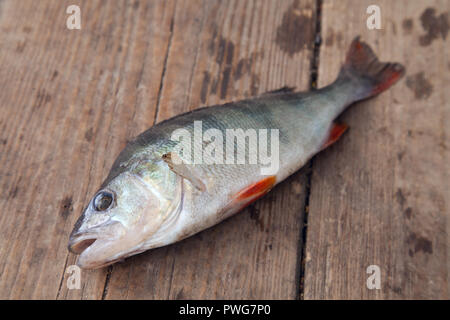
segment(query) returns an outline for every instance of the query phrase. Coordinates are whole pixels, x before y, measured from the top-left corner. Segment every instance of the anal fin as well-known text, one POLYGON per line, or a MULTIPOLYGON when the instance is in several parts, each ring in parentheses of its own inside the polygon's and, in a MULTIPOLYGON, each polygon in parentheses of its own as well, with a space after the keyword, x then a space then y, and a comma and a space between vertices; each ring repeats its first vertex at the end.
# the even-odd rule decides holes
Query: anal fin
POLYGON ((338 140, 342 135, 349 128, 347 124, 339 123, 333 123, 333 124, 330 130, 328 139, 327 139, 323 145, 322 144, 321 150, 323 150, 330 146, 338 140))
POLYGON ((263 96, 268 95, 288 93, 293 93, 295 91, 295 87, 284 86, 284 87, 266 92, 262 94, 263 96))

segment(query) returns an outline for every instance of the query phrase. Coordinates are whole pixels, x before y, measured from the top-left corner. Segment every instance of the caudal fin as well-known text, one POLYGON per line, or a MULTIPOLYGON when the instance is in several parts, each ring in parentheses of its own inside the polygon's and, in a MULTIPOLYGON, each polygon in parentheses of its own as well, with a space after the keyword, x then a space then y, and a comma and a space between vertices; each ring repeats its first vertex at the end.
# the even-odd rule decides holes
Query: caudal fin
POLYGON ((401 64, 395 63, 388 63, 380 62, 370 47, 365 43, 360 41, 359 37, 356 37, 353 41, 347 54, 346 61, 341 70, 339 76, 340 79, 350 80, 353 82, 358 83, 360 90, 356 90, 357 100, 368 98, 378 94, 387 89, 399 80, 405 74, 405 69, 401 64))

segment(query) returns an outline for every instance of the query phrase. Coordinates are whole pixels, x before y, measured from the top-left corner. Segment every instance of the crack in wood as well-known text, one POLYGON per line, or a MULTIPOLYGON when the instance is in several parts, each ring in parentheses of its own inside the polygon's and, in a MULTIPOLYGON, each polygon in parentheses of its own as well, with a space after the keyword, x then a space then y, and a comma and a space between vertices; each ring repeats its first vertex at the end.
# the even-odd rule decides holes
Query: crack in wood
MULTIPOLYGON (((297 274, 298 280, 297 282, 299 286, 297 300, 304 300, 304 279, 306 263, 306 250, 308 226, 308 216, 311 187, 313 163, 313 158, 307 163, 308 168, 305 191, 306 191, 305 200, 301 233, 299 239, 299 244, 300 252, 298 261, 297 274)), ((321 20, 322 0, 317 0, 316 4, 315 21, 316 25, 315 27, 313 55, 311 59, 310 76, 310 90, 317 90, 317 83, 319 63, 319 59, 321 40, 321 20)))
POLYGON ((154 123, 155 125, 158 118, 160 108, 160 104, 164 83, 164 79, 165 79, 168 60, 169 55, 172 43, 173 36, 176 11, 176 2, 175 2, 173 15, 172 16, 170 27, 170 34, 168 42, 168 44, 164 61, 164 64, 161 78, 160 87, 158 92, 157 103, 155 112, 154 123))

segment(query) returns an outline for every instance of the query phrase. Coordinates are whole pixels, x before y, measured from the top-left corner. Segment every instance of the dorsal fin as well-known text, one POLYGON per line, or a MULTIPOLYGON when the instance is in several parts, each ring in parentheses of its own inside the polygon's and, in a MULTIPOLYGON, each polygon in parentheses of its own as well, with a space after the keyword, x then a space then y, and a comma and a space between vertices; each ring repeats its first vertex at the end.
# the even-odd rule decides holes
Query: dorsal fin
POLYGON ((286 93, 290 93, 294 92, 295 88, 295 87, 284 86, 284 87, 274 90, 269 91, 262 94, 264 97, 264 95, 281 94, 286 93))

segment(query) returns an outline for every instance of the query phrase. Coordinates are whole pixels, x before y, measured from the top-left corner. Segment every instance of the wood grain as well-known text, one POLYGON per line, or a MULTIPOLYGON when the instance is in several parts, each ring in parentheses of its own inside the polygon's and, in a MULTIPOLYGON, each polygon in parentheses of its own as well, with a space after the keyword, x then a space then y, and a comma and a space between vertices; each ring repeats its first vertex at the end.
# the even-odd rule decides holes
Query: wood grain
POLYGON ((450 123, 448 57, 442 52, 449 52, 450 44, 445 38, 445 24, 441 24, 450 9, 449 1, 348 1, 323 1, 321 26, 323 42, 320 52, 319 86, 325 85, 334 79, 344 58, 346 50, 353 37, 359 34, 369 43, 383 61, 398 61, 404 64, 407 70, 406 78, 391 89, 372 100, 355 105, 342 116, 341 120, 349 124, 350 130, 339 142, 314 159, 309 210, 304 295, 305 299, 386 299, 449 298, 450 243, 449 178, 449 148, 448 143, 450 123), (366 27, 367 7, 374 4, 380 6, 382 18, 382 30, 370 30, 366 27), (381 290, 369 290, 366 286, 368 265, 378 265, 381 270, 381 290))
POLYGON ((449 298, 450 230, 449 92, 448 38, 448 1, 403 1, 227 0, 128 0, 112 1, 89 0, 0 0, 0 217, 0 299, 232 299, 449 298), (106 269, 82 272, 81 290, 68 290, 66 269, 77 259, 67 251, 68 236, 78 215, 108 173, 114 159, 127 141, 156 122, 198 107, 235 100, 285 86, 308 90, 316 27, 316 1, 321 7, 321 39, 318 75, 319 87, 330 83, 336 75, 352 38, 360 33, 382 59, 403 62, 408 70, 404 80, 377 98, 355 105, 341 117, 351 128, 340 141, 313 159, 309 199, 306 186, 310 172, 302 169, 249 208, 218 225, 180 243, 143 253, 106 269), (75 4, 81 6, 82 30, 66 29, 66 7, 75 4), (382 30, 366 29, 367 5, 379 4, 382 16, 382 30), (367 266, 381 266, 381 290, 366 289, 367 266), (306 248, 302 234, 305 209, 309 212, 306 248), (304 279, 302 270, 301 251, 306 249, 304 279))

